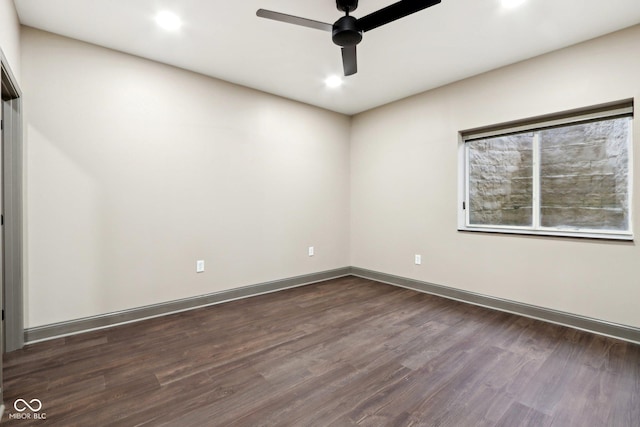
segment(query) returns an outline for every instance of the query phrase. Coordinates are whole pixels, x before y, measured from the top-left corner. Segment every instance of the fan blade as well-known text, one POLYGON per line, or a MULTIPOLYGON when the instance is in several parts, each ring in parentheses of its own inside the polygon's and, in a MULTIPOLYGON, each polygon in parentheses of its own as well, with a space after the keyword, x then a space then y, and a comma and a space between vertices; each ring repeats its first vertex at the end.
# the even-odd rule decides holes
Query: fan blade
POLYGON ((348 47, 342 47, 342 54, 344 73, 345 76, 349 76, 357 73, 357 63, 356 46, 355 45, 348 47))
POLYGON ((357 21, 359 29, 364 32, 368 31, 396 20, 437 4, 441 3, 441 0, 403 0, 390 5, 384 8, 374 12, 361 18, 357 21))
POLYGON ((260 17, 293 24, 297 25, 321 30, 331 32, 333 27, 332 24, 325 23, 300 17, 290 15, 286 14, 263 9, 258 9, 256 13, 257 16, 260 17))

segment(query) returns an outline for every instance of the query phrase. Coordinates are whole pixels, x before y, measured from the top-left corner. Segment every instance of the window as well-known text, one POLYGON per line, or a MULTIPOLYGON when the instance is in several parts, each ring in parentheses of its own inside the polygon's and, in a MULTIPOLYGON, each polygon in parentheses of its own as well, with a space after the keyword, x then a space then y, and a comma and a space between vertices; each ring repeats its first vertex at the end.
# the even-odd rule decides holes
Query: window
POLYGON ((461 172, 462 181, 459 226, 460 230, 620 239, 631 240, 631 142, 633 106, 631 100, 620 103, 505 125, 461 132, 461 172))

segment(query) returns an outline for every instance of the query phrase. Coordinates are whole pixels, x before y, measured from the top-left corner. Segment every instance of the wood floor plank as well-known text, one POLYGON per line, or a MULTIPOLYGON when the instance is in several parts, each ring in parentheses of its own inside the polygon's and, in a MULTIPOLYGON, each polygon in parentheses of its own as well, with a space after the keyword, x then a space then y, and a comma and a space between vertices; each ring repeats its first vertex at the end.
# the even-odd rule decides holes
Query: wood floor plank
POLYGON ((41 425, 43 421, 9 419, 15 399, 41 399, 48 425, 59 426, 296 426, 541 426, 638 427, 640 418, 640 346, 630 343, 354 277, 346 277, 32 345, 4 356, 5 426, 41 425))
MULTIPOLYGON (((506 413, 496 425, 498 427, 511 427, 515 426, 524 427, 544 427, 552 425, 550 417, 548 415, 522 404, 518 402, 514 402, 508 409, 506 413)), ((587 426, 591 424, 583 424, 587 426)))

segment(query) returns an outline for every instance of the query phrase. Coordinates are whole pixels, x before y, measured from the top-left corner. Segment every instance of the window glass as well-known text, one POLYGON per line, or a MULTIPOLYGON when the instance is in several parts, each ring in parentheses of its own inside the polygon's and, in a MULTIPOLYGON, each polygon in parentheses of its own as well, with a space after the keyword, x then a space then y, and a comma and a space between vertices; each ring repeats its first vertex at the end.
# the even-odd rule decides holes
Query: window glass
POLYGON ((579 228, 613 230, 626 230, 628 226, 628 158, 627 145, 629 130, 629 119, 622 118, 563 127, 540 131, 541 164, 540 169, 541 209, 541 226, 560 228, 579 228))
POLYGON ((503 136, 468 142, 470 224, 492 224, 526 226, 532 226, 532 147, 533 133, 503 136))

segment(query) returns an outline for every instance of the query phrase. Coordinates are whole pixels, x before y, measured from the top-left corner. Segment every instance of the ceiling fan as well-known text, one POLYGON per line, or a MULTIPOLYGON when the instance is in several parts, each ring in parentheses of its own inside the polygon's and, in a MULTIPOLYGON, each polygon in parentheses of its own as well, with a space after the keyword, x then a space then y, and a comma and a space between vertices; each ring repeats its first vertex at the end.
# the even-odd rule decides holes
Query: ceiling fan
POLYGON ((362 40, 363 33, 424 9, 440 3, 442 0, 402 0, 358 19, 350 15, 358 6, 358 0, 336 0, 338 10, 345 12, 345 15, 332 24, 317 21, 263 9, 258 9, 256 15, 260 17, 293 24, 321 30, 331 32, 333 41, 336 45, 341 46, 344 72, 345 76, 354 75, 357 71, 356 45, 362 40))

